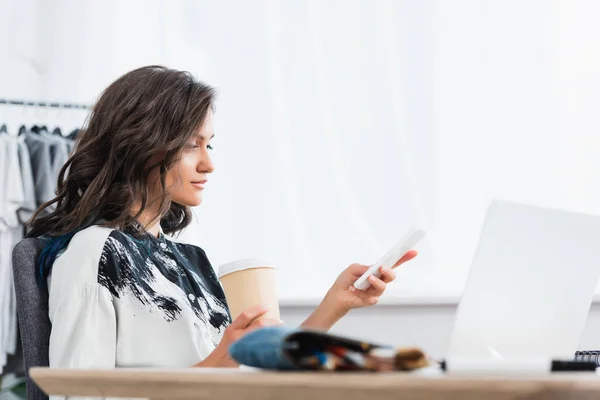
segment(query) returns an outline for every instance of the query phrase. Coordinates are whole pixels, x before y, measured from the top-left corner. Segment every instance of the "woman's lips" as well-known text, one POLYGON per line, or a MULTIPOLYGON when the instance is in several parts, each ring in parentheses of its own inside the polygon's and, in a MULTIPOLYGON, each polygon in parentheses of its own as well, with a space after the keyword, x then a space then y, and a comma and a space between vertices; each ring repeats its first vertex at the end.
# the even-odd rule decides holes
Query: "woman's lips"
POLYGON ((191 184, 195 187, 199 189, 204 189, 205 185, 207 181, 208 180, 201 180, 203 181, 199 181, 191 182, 191 184))

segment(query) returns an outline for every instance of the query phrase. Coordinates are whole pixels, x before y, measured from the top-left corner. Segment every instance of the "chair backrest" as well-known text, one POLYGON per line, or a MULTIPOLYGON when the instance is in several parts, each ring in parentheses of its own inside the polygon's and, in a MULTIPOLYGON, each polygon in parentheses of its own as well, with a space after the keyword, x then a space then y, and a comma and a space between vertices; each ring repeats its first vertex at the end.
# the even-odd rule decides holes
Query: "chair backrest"
POLYGON ((17 243, 13 250, 13 271, 16 296, 17 313, 20 330, 26 375, 27 400, 48 400, 48 396, 38 388, 30 378, 28 372, 31 367, 49 365, 49 342, 51 326, 48 314, 48 297, 38 285, 36 279, 36 266, 39 255, 47 242, 43 239, 33 238, 26 238, 17 243))

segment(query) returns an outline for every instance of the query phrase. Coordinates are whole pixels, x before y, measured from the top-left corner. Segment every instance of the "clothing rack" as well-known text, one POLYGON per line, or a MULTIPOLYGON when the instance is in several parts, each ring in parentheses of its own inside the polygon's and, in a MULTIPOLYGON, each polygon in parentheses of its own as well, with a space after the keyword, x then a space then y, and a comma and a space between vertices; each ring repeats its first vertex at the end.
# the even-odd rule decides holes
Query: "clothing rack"
POLYGON ((14 100, 0 99, 0 104, 13 105, 25 106, 45 108, 53 108, 76 109, 81 109, 85 110, 92 109, 90 105, 83 104, 69 103, 48 102, 36 101, 14 100))

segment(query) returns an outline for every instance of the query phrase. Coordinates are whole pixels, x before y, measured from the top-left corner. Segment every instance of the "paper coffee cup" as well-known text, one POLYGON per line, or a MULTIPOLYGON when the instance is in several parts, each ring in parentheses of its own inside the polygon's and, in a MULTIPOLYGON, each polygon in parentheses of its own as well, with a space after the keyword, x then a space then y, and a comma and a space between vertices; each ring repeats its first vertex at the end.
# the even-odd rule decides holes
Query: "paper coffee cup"
POLYGON ((269 310, 263 317, 264 318, 280 320, 280 315, 277 288, 277 271, 276 267, 269 263, 256 259, 241 259, 224 264, 219 267, 218 275, 224 290, 226 298, 232 319, 234 320, 244 311, 251 307, 258 305, 268 306, 269 310))

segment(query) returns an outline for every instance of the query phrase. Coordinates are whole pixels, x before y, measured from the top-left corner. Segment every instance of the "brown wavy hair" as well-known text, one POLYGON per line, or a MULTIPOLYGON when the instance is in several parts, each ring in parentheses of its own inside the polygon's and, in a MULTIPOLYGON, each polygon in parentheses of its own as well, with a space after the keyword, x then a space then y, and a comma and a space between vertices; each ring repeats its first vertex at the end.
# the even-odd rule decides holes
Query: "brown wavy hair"
POLYGON ((151 202, 159 202, 156 218, 166 233, 175 233, 186 227, 192 221, 189 207, 172 202, 165 186, 166 173, 178 159, 186 145, 201 127, 210 109, 214 107, 215 92, 213 88, 197 80, 188 72, 170 69, 160 66, 147 66, 132 71, 122 76, 105 89, 92 110, 85 127, 79 133, 74 151, 60 172, 55 198, 41 205, 28 223, 30 237, 47 236, 56 237, 68 234, 100 221, 104 225, 140 233, 143 228, 137 220, 151 202), (153 168, 159 168, 162 195, 158 200, 152 198, 149 176, 153 168), (141 204, 141 208, 134 214, 131 209, 141 204))

